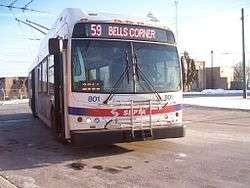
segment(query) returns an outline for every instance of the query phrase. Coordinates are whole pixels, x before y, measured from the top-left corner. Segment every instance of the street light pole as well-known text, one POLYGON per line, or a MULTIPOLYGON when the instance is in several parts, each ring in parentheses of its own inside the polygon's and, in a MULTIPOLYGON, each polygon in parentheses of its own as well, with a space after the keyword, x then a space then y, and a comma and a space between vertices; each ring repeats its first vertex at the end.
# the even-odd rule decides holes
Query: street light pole
POLYGON ((245 57, 245 43, 244 28, 244 7, 243 9, 242 7, 241 12, 242 18, 241 16, 242 24, 242 56, 243 72, 243 98, 246 99, 247 97, 247 91, 246 76, 246 72, 245 57))
POLYGON ((175 20, 176 24, 175 22, 176 30, 176 34, 175 32, 176 37, 176 41, 178 44, 178 1, 174 1, 175 5, 175 10, 176 8, 175 12, 176 14, 175 16, 175 20))
POLYGON ((213 70, 213 65, 214 67, 213 62, 213 50, 211 50, 211 89, 214 89, 214 80, 213 75, 214 77, 213 70))

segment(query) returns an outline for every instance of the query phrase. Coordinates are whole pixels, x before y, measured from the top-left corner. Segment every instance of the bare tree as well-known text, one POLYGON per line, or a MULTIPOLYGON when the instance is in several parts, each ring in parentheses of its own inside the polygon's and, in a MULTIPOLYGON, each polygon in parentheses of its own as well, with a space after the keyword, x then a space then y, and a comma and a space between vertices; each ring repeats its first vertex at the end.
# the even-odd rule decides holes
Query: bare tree
POLYGON ((198 72, 197 72, 194 60, 189 56, 188 52, 185 51, 183 56, 181 58, 182 71, 183 87, 184 90, 191 90, 192 83, 198 79, 198 72))
MULTIPOLYGON (((243 81, 243 70, 242 63, 240 62, 236 64, 235 64, 233 68, 233 80, 236 81, 243 81)), ((246 67, 246 73, 247 75, 250 74, 250 67, 246 67)))

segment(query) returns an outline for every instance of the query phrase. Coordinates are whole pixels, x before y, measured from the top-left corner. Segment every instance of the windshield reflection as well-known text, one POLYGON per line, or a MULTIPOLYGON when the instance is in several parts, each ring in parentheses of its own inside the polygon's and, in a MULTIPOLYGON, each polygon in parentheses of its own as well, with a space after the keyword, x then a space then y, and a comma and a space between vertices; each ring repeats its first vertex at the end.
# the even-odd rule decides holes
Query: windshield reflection
POLYGON ((180 67, 176 47, 164 45, 144 43, 133 43, 122 41, 123 42, 118 41, 74 40, 72 42, 72 89, 76 92, 88 92, 109 93, 113 92, 118 93, 152 93, 154 89, 158 92, 176 91, 180 89, 180 67), (140 69, 150 83, 146 82, 141 75, 137 73, 136 81, 133 77, 132 71, 133 61, 136 63, 137 69, 140 69), (83 87, 91 83, 92 90, 83 87), (100 89, 97 89, 93 83, 100 85, 100 89), (154 88, 148 86, 149 83, 152 84, 154 88))

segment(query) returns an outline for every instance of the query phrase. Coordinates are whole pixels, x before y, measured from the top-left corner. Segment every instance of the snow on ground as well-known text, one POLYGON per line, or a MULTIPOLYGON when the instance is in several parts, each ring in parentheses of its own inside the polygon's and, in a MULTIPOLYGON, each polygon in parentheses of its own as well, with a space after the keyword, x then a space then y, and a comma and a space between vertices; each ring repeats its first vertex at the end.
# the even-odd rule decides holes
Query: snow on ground
POLYGON ((12 100, 0 101, 0 105, 4 105, 15 104, 28 103, 29 99, 14 99, 16 100, 12 100))
POLYGON ((247 98, 249 99, 243 99, 242 96, 238 96, 228 97, 227 96, 219 97, 197 97, 193 96, 195 97, 188 98, 184 98, 183 100, 183 104, 189 105, 193 105, 209 107, 225 108, 234 109, 250 110, 250 97, 247 98))
MULTIPOLYGON (((184 92, 184 94, 188 94, 193 95, 197 94, 200 95, 205 94, 203 95, 210 94, 242 94, 243 91, 241 90, 232 90, 216 89, 206 89, 200 92, 184 92)), ((247 91, 250 92, 250 90, 247 91)))

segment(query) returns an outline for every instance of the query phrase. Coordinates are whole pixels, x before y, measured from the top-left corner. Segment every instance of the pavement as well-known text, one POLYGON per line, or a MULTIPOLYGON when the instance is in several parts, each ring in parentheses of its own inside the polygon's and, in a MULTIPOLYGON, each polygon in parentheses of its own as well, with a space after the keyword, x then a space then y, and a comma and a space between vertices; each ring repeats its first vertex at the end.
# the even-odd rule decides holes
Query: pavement
POLYGON ((13 104, 9 105, 0 106, 0 188, 4 187, 3 181, 9 185, 15 186, 20 188, 57 187, 63 188, 74 187, 193 187, 191 188, 200 187, 210 188, 219 187, 249 187, 250 183, 250 151, 249 147, 250 143, 250 117, 247 111, 200 107, 190 106, 184 109, 184 123, 186 126, 186 136, 181 138, 119 144, 106 146, 99 146, 87 148, 73 148, 68 144, 62 144, 56 141, 55 137, 47 127, 38 119, 33 118, 27 104, 13 104))

